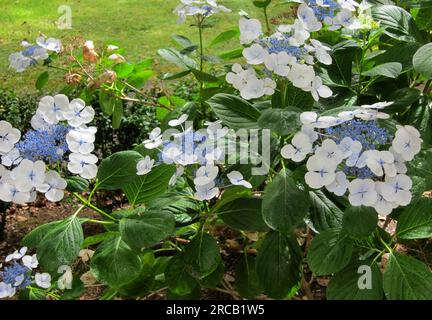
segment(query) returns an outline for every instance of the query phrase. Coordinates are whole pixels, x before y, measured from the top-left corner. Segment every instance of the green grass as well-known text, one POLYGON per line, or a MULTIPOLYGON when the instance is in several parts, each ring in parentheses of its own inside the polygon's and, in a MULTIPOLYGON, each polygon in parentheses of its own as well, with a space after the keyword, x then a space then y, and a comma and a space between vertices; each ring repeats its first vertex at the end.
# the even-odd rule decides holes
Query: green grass
MULTIPOLYGON (((38 74, 44 69, 40 67, 32 68, 19 75, 8 68, 8 57, 10 53, 20 50, 20 42, 25 39, 33 42, 40 32, 51 37, 61 38, 65 44, 76 37, 82 40, 93 40, 98 47, 114 43, 126 49, 126 55, 128 59, 134 62, 144 58, 151 57, 157 58, 156 52, 158 48, 175 46, 170 37, 173 33, 185 35, 197 42, 196 28, 191 28, 188 23, 181 25, 176 24, 176 16, 171 12, 179 2, 178 0, 29 0, 12 1, 8 0, 0 0, 0 86, 13 89, 19 92, 28 91, 34 91, 34 84, 38 74), (70 6, 72 10, 72 29, 66 30, 58 29, 56 23, 61 14, 57 13, 58 7, 65 4, 70 6)), ((246 10, 250 15, 262 19, 263 15, 261 10, 254 7, 251 0, 226 0, 221 2, 234 11, 227 14, 219 14, 212 17, 210 22, 215 26, 205 30, 205 40, 208 44, 216 35, 222 31, 231 29, 237 25, 239 17, 238 13, 240 9, 246 10)), ((216 49, 221 51, 239 47, 238 40, 233 40, 216 49)), ((156 70, 160 72, 167 71, 171 67, 156 59, 156 70)), ((272 9, 272 14, 286 10, 286 6, 277 6, 272 9)), ((55 89, 55 85, 50 80, 50 88, 55 89)), ((62 85, 61 81, 57 81, 59 89, 62 85)))

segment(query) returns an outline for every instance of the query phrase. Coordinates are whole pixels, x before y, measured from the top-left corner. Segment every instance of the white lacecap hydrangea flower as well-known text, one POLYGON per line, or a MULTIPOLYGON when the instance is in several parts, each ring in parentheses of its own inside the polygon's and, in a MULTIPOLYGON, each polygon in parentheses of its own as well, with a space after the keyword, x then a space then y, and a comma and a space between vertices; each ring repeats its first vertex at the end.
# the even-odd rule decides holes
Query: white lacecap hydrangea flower
MULTIPOLYGON (((321 30, 325 24, 331 29, 347 28, 356 29, 360 25, 356 16, 357 5, 352 4, 349 0, 340 3, 335 0, 330 0, 323 2, 306 2, 299 5, 296 18, 293 24, 278 26, 276 32, 270 35, 265 35, 258 19, 250 19, 242 16, 239 21, 240 37, 240 43, 245 46, 243 54, 247 64, 254 67, 244 70, 237 64, 233 65, 232 72, 227 74, 226 80, 236 88, 244 99, 250 100, 273 94, 275 85, 274 80, 290 81, 296 87, 311 93, 315 101, 332 96, 332 91, 315 72, 314 66, 317 62, 328 66, 333 62, 330 53, 331 47, 311 37, 311 33, 321 30), (254 70, 261 65, 263 66, 262 70, 254 70)), ((365 113, 364 117, 370 116, 365 113)))
POLYGON ((31 44, 26 41, 24 41, 20 44, 24 47, 21 51, 13 53, 9 56, 9 60, 10 68, 15 69, 16 72, 23 72, 29 67, 45 61, 49 58, 49 52, 53 52, 60 53, 62 46, 60 39, 50 38, 46 38, 41 36, 36 39, 36 44, 31 44))
MULTIPOLYGON (((252 188, 252 185, 246 181, 241 173, 235 170, 227 173, 226 177, 231 184, 224 185, 224 179, 221 177, 222 173, 218 165, 224 159, 225 155, 225 139, 229 139, 229 129, 223 126, 221 121, 209 122, 205 122, 205 126, 202 130, 195 131, 187 121, 188 115, 182 114, 176 119, 171 120, 167 123, 173 128, 163 134, 163 136, 160 128, 155 128, 149 133, 149 138, 142 143, 146 149, 157 150, 159 153, 156 160, 147 156, 137 162, 137 175, 141 175, 148 174, 156 166, 161 164, 176 165, 176 171, 170 179, 169 184, 171 186, 175 185, 177 181, 184 173, 186 168, 190 167, 194 175, 193 180, 195 191, 194 196, 198 201, 210 200, 216 197, 220 194, 222 189, 231 185, 242 186, 246 188, 252 188)), ((238 68, 235 72, 239 73, 238 68)))
MULTIPOLYGON (((23 135, 9 123, 4 120, 0 121, 0 200, 20 204, 28 203, 35 200, 38 192, 44 193, 47 199, 54 202, 60 201, 64 196, 64 191, 67 185, 66 180, 62 178, 56 170, 65 160, 69 159, 67 166, 70 172, 77 174, 86 179, 96 178, 98 157, 90 153, 94 151, 94 144, 97 128, 86 126, 93 120, 94 114, 93 108, 85 105, 84 101, 80 99, 74 99, 70 102, 68 97, 62 94, 53 96, 46 96, 41 99, 35 114, 32 118, 31 123, 33 129, 23 135)), ((45 45, 55 51, 56 42, 48 39, 45 45)))
POLYGON ((301 162, 307 159, 305 181, 313 189, 324 188, 338 196, 343 196, 348 192, 348 200, 352 206, 371 206, 381 215, 387 215, 399 206, 407 206, 411 201, 411 196, 412 181, 408 175, 406 162, 412 160, 416 154, 420 152, 422 140, 418 131, 413 126, 398 126, 393 138, 387 130, 378 126, 378 119, 387 118, 387 114, 379 111, 392 104, 392 102, 380 102, 370 105, 363 105, 352 110, 340 112, 337 116, 320 116, 315 112, 309 111, 301 113, 300 120, 303 125, 301 131, 295 134, 290 143, 281 148, 281 156, 296 162, 301 162))

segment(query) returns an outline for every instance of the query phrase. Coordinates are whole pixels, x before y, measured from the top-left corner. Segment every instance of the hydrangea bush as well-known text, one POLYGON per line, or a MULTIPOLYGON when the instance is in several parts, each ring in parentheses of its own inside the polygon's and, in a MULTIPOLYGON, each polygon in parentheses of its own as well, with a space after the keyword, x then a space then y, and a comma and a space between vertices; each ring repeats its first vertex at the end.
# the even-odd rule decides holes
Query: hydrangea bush
MULTIPOLYGON (((193 77, 197 90, 190 102, 169 94, 151 103, 161 124, 147 133, 148 138, 132 150, 123 150, 101 160, 94 151, 97 128, 91 125, 97 111, 87 102, 97 96, 101 111, 113 118, 113 126, 121 130, 122 102, 146 99, 143 85, 152 75, 150 59, 135 64, 125 60, 122 49, 111 44, 102 49, 89 40, 75 48, 63 47, 58 39, 37 38, 35 46, 25 42, 23 51, 10 55, 10 66, 20 73, 38 62, 55 69, 57 56, 67 54, 72 64, 64 69, 67 85, 61 93, 41 98, 29 131, 21 132, 5 120, 0 120, 0 201, 20 204, 33 202, 39 195, 54 203, 73 196, 81 205, 67 218, 39 226, 22 239, 23 248, 6 257, 0 275, 0 298, 9 298, 16 294, 31 299, 74 299, 82 293, 85 284, 102 283, 106 288, 101 298, 146 298, 157 292, 165 292, 168 299, 199 298, 202 287, 220 291, 237 298, 253 299, 263 295, 277 299, 287 299, 310 291, 308 285, 315 277, 330 276, 327 299, 432 299, 432 274, 426 258, 414 255, 410 247, 432 237, 431 162, 431 113, 432 53, 430 27, 424 18, 426 7, 403 8, 386 1, 323 0, 283 1, 292 14, 292 24, 270 25, 268 11, 277 0, 254 1, 255 6, 263 10, 263 23, 241 10, 238 27, 226 31, 207 44, 205 33, 215 15, 235 14, 215 0, 183 0, 174 10, 180 24, 190 20, 197 31, 198 44, 182 35, 172 36, 179 48, 163 48, 158 51, 160 57, 177 66, 177 72, 159 76, 161 82, 193 77), (128 204, 112 209, 98 206, 95 198, 101 192, 120 191, 128 204), (234 284, 226 278, 225 256, 233 251, 241 256, 236 263, 234 284), (237 49, 213 56, 205 50, 228 41, 237 42, 237 49), (220 228, 235 230, 235 246, 224 243, 217 233, 220 228), (105 231, 86 236, 82 224, 100 224, 105 231), (82 217, 84 207, 99 213, 99 220, 82 217)), ((41 91, 50 78, 47 70, 35 82, 41 91)))

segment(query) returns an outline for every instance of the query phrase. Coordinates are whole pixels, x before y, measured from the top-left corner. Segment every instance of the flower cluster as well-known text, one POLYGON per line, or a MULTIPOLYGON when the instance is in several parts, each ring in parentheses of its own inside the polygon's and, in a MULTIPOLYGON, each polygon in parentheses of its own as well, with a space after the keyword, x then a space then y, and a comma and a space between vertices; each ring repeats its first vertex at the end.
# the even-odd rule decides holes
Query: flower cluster
POLYGON ((377 119, 387 118, 388 114, 378 111, 392 103, 377 103, 373 105, 364 105, 352 111, 346 111, 339 113, 337 117, 331 116, 319 116, 314 112, 303 112, 300 117, 303 124, 301 131, 295 134, 290 144, 284 146, 281 151, 283 157, 299 163, 309 156, 306 165, 308 171, 305 176, 305 181, 310 187, 315 189, 324 187, 329 191, 339 196, 344 196, 348 189, 348 201, 354 206, 371 206, 381 215, 389 215, 395 207, 408 205, 411 200, 411 194, 412 180, 406 175, 407 171, 406 162, 413 160, 414 156, 420 151, 422 140, 418 131, 412 126, 398 126, 394 137, 385 129, 378 126, 377 119))
POLYGON ((66 154, 69 153, 69 161, 67 166, 70 172, 77 174, 86 179, 91 179, 95 177, 97 172, 97 157, 91 153, 94 149, 96 127, 86 127, 93 120, 95 112, 92 107, 88 106, 80 99, 69 100, 65 95, 60 94, 55 96, 46 96, 41 99, 37 110, 31 121, 32 129, 25 134, 20 142, 21 132, 6 121, 0 121, 0 200, 7 202, 14 202, 20 204, 34 201, 38 192, 42 192, 49 201, 60 201, 64 196, 64 190, 67 184, 58 172, 48 167, 58 169, 66 158, 66 154))
MULTIPOLYGON (((163 164, 176 165, 176 171, 172 177, 169 184, 174 185, 179 177, 183 175, 187 166, 192 166, 194 169, 195 198, 199 200, 209 200, 219 195, 222 182, 218 176, 220 172, 220 168, 217 164, 223 160, 225 153, 224 147, 220 147, 220 141, 229 135, 229 129, 222 126, 220 122, 207 122, 205 128, 195 132, 192 127, 185 128, 185 123, 187 119, 187 115, 182 115, 177 119, 171 120, 168 124, 172 127, 181 127, 183 131, 174 130, 165 137, 161 134, 161 128, 155 128, 150 134, 149 139, 143 142, 145 148, 150 149, 156 149, 160 150, 157 161, 147 156, 137 164, 137 175, 144 175, 150 172, 155 164, 163 164)), ((243 179, 242 174, 237 171, 232 171, 226 175, 232 185, 240 185, 248 188, 252 188, 251 184, 243 179)))
MULTIPOLYGON (((27 254, 27 247, 23 247, 19 250, 17 250, 5 258, 5 267, 0 263, 0 268, 4 268, 0 273, 0 299, 9 298, 13 297, 17 292, 35 284, 38 287, 46 290, 52 288, 52 276, 48 273, 43 273, 35 272, 39 265, 38 259, 36 254, 30 255, 27 254)), ((71 286, 72 278, 72 271, 70 267, 66 265, 63 265, 58 268, 58 273, 62 274, 57 281, 57 287, 60 289, 64 289, 71 286)))
POLYGON ((209 17, 214 14, 221 12, 231 12, 231 10, 222 5, 219 5, 216 0, 205 0, 207 1, 199 0, 181 0, 181 4, 180 4, 174 9, 174 13, 178 15, 178 23, 185 23, 187 16, 199 16, 205 18, 209 17))
POLYGON ((22 41, 23 50, 18 52, 12 53, 9 57, 10 68, 14 69, 18 72, 22 72, 31 66, 46 61, 49 57, 49 51, 57 53, 61 51, 61 41, 57 39, 53 38, 46 38, 41 36, 36 39, 36 45, 31 44, 26 41, 22 41))
POLYGON ((276 83, 273 78, 283 78, 288 80, 296 87, 311 93, 314 99, 318 101, 320 97, 326 98, 331 96, 332 92, 329 87, 323 85, 322 80, 315 72, 313 66, 316 61, 329 66, 333 61, 329 53, 331 48, 317 40, 310 38, 310 33, 322 29, 323 23, 333 29, 342 27, 355 28, 358 22, 353 14, 357 2, 349 0, 340 0, 336 1, 330 0, 311 0, 301 4, 298 9, 297 19, 290 25, 280 25, 277 31, 271 35, 265 36, 262 31, 260 20, 242 17, 239 22, 240 32, 240 43, 247 46, 242 52, 248 66, 245 70, 240 64, 234 64, 231 72, 227 73, 226 80, 236 88, 244 99, 253 99, 274 94, 276 83), (253 67, 263 64, 262 78, 253 67))

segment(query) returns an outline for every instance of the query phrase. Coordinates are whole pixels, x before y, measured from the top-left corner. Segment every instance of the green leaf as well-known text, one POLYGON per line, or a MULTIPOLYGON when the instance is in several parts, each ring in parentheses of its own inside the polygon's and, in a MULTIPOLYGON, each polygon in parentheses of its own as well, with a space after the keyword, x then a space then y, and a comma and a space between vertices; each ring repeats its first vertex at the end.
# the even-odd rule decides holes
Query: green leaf
POLYGON ((263 220, 261 210, 262 198, 255 198, 249 197, 251 198, 239 198, 225 204, 220 207, 217 211, 220 218, 229 226, 236 229, 245 231, 256 232, 261 232, 268 231, 268 227, 263 220))
POLYGON ((364 76, 368 76, 373 77, 378 76, 382 76, 390 78, 397 78, 401 72, 402 70, 402 66, 400 63, 396 62, 391 62, 382 64, 376 66, 369 70, 363 73, 364 76))
POLYGON ((126 78, 134 71, 135 67, 135 65, 130 63, 124 62, 125 63, 121 63, 114 66, 113 69, 116 73, 118 78, 126 78))
POLYGON ((65 179, 67 183, 67 187, 66 189, 70 192, 83 192, 88 191, 89 185, 89 181, 78 176, 70 176, 65 179))
POLYGON ((224 43, 225 43, 230 40, 239 36, 240 32, 239 33, 239 29, 233 29, 235 30, 231 30, 225 31, 221 33, 213 39, 209 46, 209 47, 213 47, 219 44, 224 43))
POLYGON ((412 58, 415 53, 421 45, 416 42, 401 42, 393 44, 388 48, 381 54, 372 59, 377 65, 386 63, 391 62, 398 62, 402 64, 404 70, 412 68, 412 58), (403 52, 403 54, 399 53, 403 52))
POLYGON ((384 272, 383 283, 384 291, 388 300, 432 300, 432 273, 426 265, 413 257, 405 256, 395 252, 392 252, 384 272))
POLYGON ((253 1, 254 6, 256 6, 258 8, 264 8, 268 7, 271 2, 271 0, 255 0, 257 1, 253 1))
POLYGON ((116 97, 100 89, 99 94, 99 103, 101 107, 103 112, 107 115, 112 115, 114 108, 119 102, 120 101, 117 101, 116 97))
POLYGON ((145 70, 146 70, 150 67, 151 67, 153 63, 153 59, 149 58, 147 58, 136 64, 135 63, 134 72, 136 73, 140 73, 145 70))
POLYGON ((340 42, 340 47, 334 47, 332 55, 333 61, 332 65, 326 67, 326 69, 322 68, 321 70, 323 73, 321 74, 324 83, 333 86, 338 86, 347 87, 351 86, 352 80, 352 69, 354 60, 357 55, 357 51, 359 51, 358 45, 355 43, 353 46, 349 41, 344 44, 340 42))
POLYGON ((253 299, 262 293, 263 289, 259 281, 258 275, 256 269, 256 259, 251 256, 243 256, 239 262, 236 268, 235 275, 235 287, 242 297, 249 299, 253 299))
POLYGON ((248 197, 251 195, 251 190, 242 186, 232 186, 225 189, 220 198, 216 203, 214 207, 212 207, 212 212, 216 212, 220 209, 219 208, 226 204, 239 198, 248 197))
POLYGON ((413 57, 413 65, 415 70, 425 76, 429 78, 429 79, 432 78, 432 63, 431 59, 432 55, 432 43, 428 43, 417 50, 417 51, 413 57))
POLYGON ((370 265, 367 261, 353 261, 345 268, 333 276, 329 284, 326 292, 328 300, 383 300, 383 295, 382 274, 377 264, 370 265))
POLYGON ((123 105, 118 103, 114 105, 114 107, 112 117, 112 125, 113 129, 117 129, 120 128, 121 123, 123 115, 123 105))
POLYGON ((289 176, 288 172, 283 170, 265 187, 262 208, 263 219, 270 228, 281 231, 291 231, 299 225, 307 214, 310 206, 310 198, 308 193, 297 186, 293 178, 289 176))
POLYGON ((301 267, 302 257, 301 251, 296 240, 278 232, 269 232, 266 237, 259 250, 256 263, 256 270, 261 284, 263 285, 265 293, 269 295, 271 298, 280 299, 287 297, 298 284, 300 282, 302 266, 301 267))
POLYGON ((311 270, 317 275, 328 275, 340 271, 350 262, 353 246, 352 242, 347 234, 342 232, 338 229, 332 229, 324 230, 313 239, 307 255, 307 259, 311 270))
POLYGON ((145 247, 149 247, 161 241, 174 233, 175 225, 174 215, 163 211, 153 211, 137 210, 138 214, 121 219, 119 225, 119 230, 123 240, 131 247, 139 249, 145 247))
POLYGON ((91 236, 85 238, 83 244, 82 243, 82 248, 87 248, 90 246, 98 244, 110 238, 110 237, 117 236, 118 234, 118 232, 108 231, 107 232, 99 233, 95 235, 91 236))
POLYGON ((191 69, 191 71, 194 75, 198 81, 209 82, 218 82, 219 80, 218 78, 210 74, 200 71, 196 69, 191 69))
POLYGON ((165 276, 167 284, 171 291, 177 295, 183 296, 189 294, 199 285, 196 279, 190 275, 189 270, 192 268, 187 264, 185 263, 183 255, 177 255, 170 259, 165 271, 165 276))
POLYGON ((175 34, 171 36, 171 37, 175 42, 184 48, 190 47, 194 45, 193 44, 192 41, 188 38, 182 35, 175 34))
POLYGON ((37 257, 43 268, 49 271, 57 271, 57 268, 62 265, 70 265, 75 260, 79 253, 84 239, 83 232, 80 220, 74 215, 56 224, 51 228, 47 230, 45 235, 37 246, 37 257))
POLYGON ((150 70, 143 70, 145 71, 140 71, 142 72, 132 74, 128 79, 128 83, 133 86, 137 88, 139 88, 143 86, 145 82, 153 76, 154 72, 150 70))
POLYGON ((219 54, 218 57, 224 60, 229 60, 236 59, 242 57, 243 48, 238 48, 240 49, 237 49, 219 54))
POLYGON ((432 237, 432 199, 425 197, 421 197, 404 209, 398 219, 397 228, 397 236, 402 239, 416 239, 427 238, 432 237))
POLYGON ((130 282, 139 276, 142 266, 142 262, 139 253, 134 251, 124 242, 120 236, 118 236, 104 241, 96 251, 91 261, 91 271, 100 282, 105 283, 114 288, 118 288, 130 282))
POLYGON ((313 224, 314 228, 321 232, 327 229, 332 228, 342 227, 342 223, 343 213, 322 191, 318 190, 314 190, 309 192, 310 197, 312 206, 310 212, 310 218, 313 224))
POLYGON ((388 96, 385 97, 386 101, 393 101, 394 103, 385 109, 386 113, 393 112, 399 112, 404 111, 410 106, 419 100, 421 96, 421 91, 416 88, 402 88, 395 91, 391 91, 388 96))
POLYGON ((54 229, 57 225, 63 222, 63 220, 58 220, 60 221, 55 221, 44 224, 37 227, 30 232, 26 235, 24 237, 21 241, 21 244, 24 246, 35 248, 39 245, 42 240, 47 234, 50 230, 54 229))
POLYGON ((345 210, 343 218, 343 230, 350 234, 354 236, 367 236, 371 234, 377 227, 378 221, 378 215, 374 209, 370 207, 358 206, 360 207, 350 207, 345 210))
POLYGON ((225 274, 225 267, 223 263, 224 262, 221 262, 216 269, 216 270, 209 275, 202 279, 201 278, 200 284, 202 287, 209 288, 217 288, 220 284, 225 274))
POLYGON ((385 5, 381 6, 377 6, 373 7, 372 12, 372 16, 376 21, 380 22, 380 26, 386 27, 384 32, 389 36, 399 41, 412 42, 418 41, 419 42, 424 42, 424 37, 420 30, 417 27, 412 17, 408 12, 401 8, 397 6, 391 5, 385 5))
POLYGON ((184 71, 176 73, 167 73, 162 76, 162 80, 174 80, 185 77, 186 76, 190 73, 191 73, 191 69, 190 71, 189 69, 184 71))
POLYGON ((123 190, 131 205, 133 206, 139 204, 147 203, 151 200, 163 194, 167 190, 169 181, 175 171, 175 167, 167 165, 161 165, 153 168, 149 173, 140 176, 136 176, 136 172, 128 178, 132 181, 123 186, 123 190))
POLYGON ((267 109, 262 112, 258 120, 258 124, 261 128, 266 129, 270 129, 276 133, 280 135, 285 136, 291 133, 295 132, 301 127, 300 116, 301 110, 289 109, 267 109))
POLYGON ((215 271, 221 260, 219 251, 219 247, 215 239, 207 233, 200 231, 192 240, 186 248, 184 254, 185 263, 191 266, 192 268, 191 272, 194 277, 202 279, 210 274, 215 271))
POLYGON ((98 183, 98 188, 102 189, 111 190, 117 190, 122 188, 126 186, 128 182, 129 182, 136 177, 136 165, 142 158, 141 154, 135 151, 121 151, 110 156, 102 161, 99 167, 97 175, 98 183))
POLYGON ((49 75, 48 71, 43 71, 38 77, 35 84, 36 90, 37 88, 40 92, 46 86, 49 80, 49 75))
POLYGON ((226 94, 217 94, 207 101, 211 108, 222 121, 226 125, 233 129, 247 129, 258 128, 257 122, 260 115, 260 112, 248 102, 234 95, 226 94))
POLYGON ((157 51, 160 56, 166 60, 177 65, 178 66, 185 69, 196 69, 197 65, 195 61, 191 58, 187 56, 182 54, 178 51, 174 49, 170 48, 166 49, 160 49, 157 51))
POLYGON ((306 106, 311 106, 314 104, 314 100, 312 96, 309 92, 304 91, 292 85, 292 83, 284 83, 284 85, 275 92, 272 97, 271 102, 273 108, 291 108, 295 107, 304 110, 306 106))

